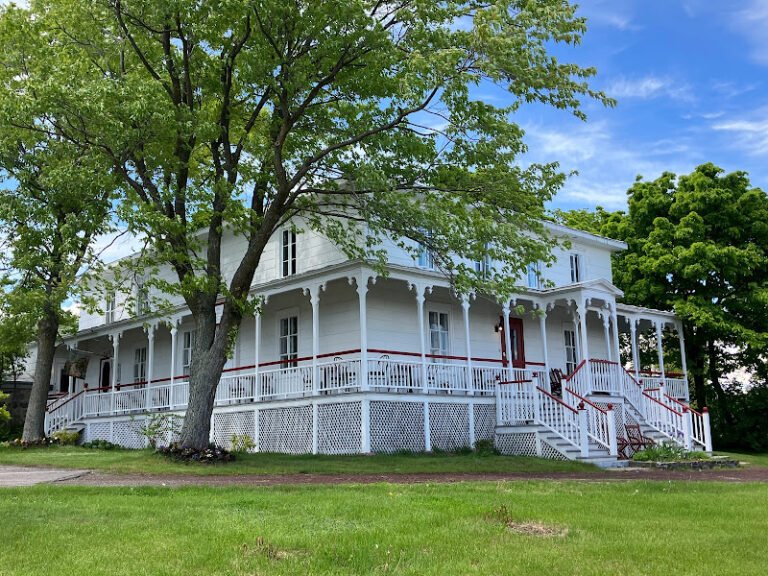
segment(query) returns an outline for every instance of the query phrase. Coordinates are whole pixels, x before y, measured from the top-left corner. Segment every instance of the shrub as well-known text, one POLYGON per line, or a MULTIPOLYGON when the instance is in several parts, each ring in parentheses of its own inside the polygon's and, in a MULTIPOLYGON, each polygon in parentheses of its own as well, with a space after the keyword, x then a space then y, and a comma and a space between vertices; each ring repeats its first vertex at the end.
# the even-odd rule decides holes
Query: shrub
POLYGON ((480 456, 487 456, 498 455, 499 453, 495 446, 493 439, 485 439, 483 440, 479 440, 475 442, 475 453, 480 456))
POLYGON ((697 451, 689 452, 680 446, 675 444, 667 443, 665 444, 653 446, 637 452, 633 456, 633 460, 647 462, 649 461, 662 462, 701 460, 710 459, 706 453, 697 451))
POLYGON ((251 452, 255 447, 255 443, 251 436, 247 434, 233 434, 231 438, 232 452, 239 453, 244 453, 251 452))
POLYGON ((146 438, 151 449, 157 449, 157 442, 169 434, 173 437, 179 432, 178 416, 174 414, 154 414, 142 422, 137 428, 137 433, 146 438))
POLYGON ((80 431, 58 430, 52 434, 52 438, 54 442, 63 445, 73 445, 77 444, 80 436, 80 431))
POLYGON ((120 445, 101 439, 97 439, 82 444, 83 448, 95 449, 106 450, 121 449, 120 445))
POLYGON ((235 460, 234 454, 222 448, 212 445, 205 449, 199 450, 188 448, 182 448, 176 444, 172 444, 165 448, 158 448, 157 453, 165 455, 167 457, 177 461, 210 464, 223 463, 235 460))

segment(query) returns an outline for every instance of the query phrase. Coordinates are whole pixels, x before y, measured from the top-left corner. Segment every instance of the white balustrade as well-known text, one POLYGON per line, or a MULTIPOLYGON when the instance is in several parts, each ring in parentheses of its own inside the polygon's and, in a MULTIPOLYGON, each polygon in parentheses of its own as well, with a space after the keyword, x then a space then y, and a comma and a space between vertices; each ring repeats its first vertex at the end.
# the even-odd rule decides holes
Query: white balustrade
POLYGON ((575 409, 544 390, 544 389, 536 387, 536 400, 539 423, 554 432, 559 436, 578 448, 582 448, 583 441, 582 434, 582 424, 580 420, 579 410, 575 409))
POLYGON ((427 364, 427 387, 428 391, 452 394, 466 394, 468 391, 466 379, 467 375, 466 364, 442 363, 437 362, 427 364))
POLYGON ((360 386, 360 359, 344 360, 337 358, 336 360, 328 362, 322 362, 318 364, 319 378, 319 393, 324 394, 359 391, 360 386))
POLYGON ((535 383, 530 380, 519 380, 507 383, 502 383, 497 386, 497 424, 502 425, 522 424, 535 421, 535 383))
POLYGON ((609 450, 609 454, 616 455, 617 449, 617 443, 615 423, 614 417, 612 409, 603 409, 587 399, 579 395, 570 389, 564 387, 564 396, 568 404, 578 406, 582 404, 587 412, 587 428, 589 437, 595 442, 609 450))
POLYGON ((504 380, 506 376, 506 369, 502 367, 484 367, 472 366, 472 389, 475 395, 482 396, 493 396, 498 382, 504 380))
POLYGON ((369 386, 373 391, 384 392, 419 392, 423 390, 422 373, 422 365, 420 361, 413 361, 393 360, 386 357, 384 358, 368 360, 368 380, 369 386))
POLYGON ((260 371, 258 397, 265 400, 296 398, 312 395, 313 391, 312 366, 300 366, 296 367, 282 367, 270 370, 260 371))

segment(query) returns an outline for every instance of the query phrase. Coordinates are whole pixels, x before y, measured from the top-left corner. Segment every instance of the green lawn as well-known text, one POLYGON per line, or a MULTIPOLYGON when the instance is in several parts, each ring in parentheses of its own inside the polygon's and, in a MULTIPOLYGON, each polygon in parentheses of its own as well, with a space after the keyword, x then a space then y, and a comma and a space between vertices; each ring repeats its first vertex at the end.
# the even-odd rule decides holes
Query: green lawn
POLYGON ((293 486, 251 489, 237 488, 96 488, 49 486, 0 490, 0 517, 4 520, 0 542, 0 575, 206 575, 401 574, 424 575, 660 575, 765 575, 767 567, 768 485, 753 484, 653 482, 591 483, 533 481, 416 485, 293 486), (555 536, 520 534, 505 525, 534 523, 536 528, 553 529, 555 536))
POLYGON ((440 454, 406 454, 362 456, 329 456, 266 454, 238 455, 236 462, 213 466, 173 462, 148 450, 100 450, 77 447, 53 446, 52 447, 24 449, 13 447, 0 447, 0 464, 26 465, 89 469, 123 473, 164 474, 174 473, 206 475, 213 474, 363 474, 495 472, 506 473, 545 472, 583 472, 598 471, 596 467, 576 462, 523 457, 440 454))
POLYGON ((746 463, 751 466, 762 467, 768 467, 768 453, 743 453, 721 452, 716 452, 716 455, 724 455, 739 461, 746 463))

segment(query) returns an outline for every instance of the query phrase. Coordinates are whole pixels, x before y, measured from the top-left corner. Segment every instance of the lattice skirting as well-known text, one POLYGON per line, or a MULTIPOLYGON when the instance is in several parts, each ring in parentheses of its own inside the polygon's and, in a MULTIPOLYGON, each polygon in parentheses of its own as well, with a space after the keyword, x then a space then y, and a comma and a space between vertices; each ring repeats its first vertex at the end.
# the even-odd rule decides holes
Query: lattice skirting
POLYGON ((510 433, 496 434, 495 439, 495 444, 498 451, 503 454, 508 455, 537 456, 536 436, 536 432, 521 432, 519 433, 510 433))
POLYGON ((370 401, 371 452, 393 452, 402 451, 421 452, 425 450, 424 422, 424 404, 420 402, 404 402, 370 401))
POLYGON ((213 440, 215 445, 231 450, 233 447, 233 441, 238 436, 249 436, 255 445, 256 421, 256 413, 253 409, 249 411, 214 413, 212 422, 213 428, 213 440))
POLYGON ((559 460, 566 460, 569 458, 562 453, 556 448, 547 442, 543 440, 541 442, 541 451, 542 449, 541 457, 550 459, 559 460))
POLYGON ((466 404, 429 403, 429 419, 431 443, 433 449, 437 449, 449 451, 470 446, 469 427, 469 417, 468 410, 470 406, 466 404))
POLYGON ((259 451, 264 452, 273 452, 297 454, 312 453, 313 417, 313 406, 302 406, 259 410, 259 451))
POLYGON ((361 409, 361 402, 322 404, 318 406, 318 452, 324 454, 347 454, 358 453, 362 451, 361 409))
POLYGON ((474 407, 474 428, 475 440, 494 440, 496 421, 496 410, 495 405, 487 404, 476 404, 474 407))
POLYGON ((83 442, 90 442, 96 440, 102 440, 111 441, 111 422, 96 422, 87 424, 83 436, 83 442))

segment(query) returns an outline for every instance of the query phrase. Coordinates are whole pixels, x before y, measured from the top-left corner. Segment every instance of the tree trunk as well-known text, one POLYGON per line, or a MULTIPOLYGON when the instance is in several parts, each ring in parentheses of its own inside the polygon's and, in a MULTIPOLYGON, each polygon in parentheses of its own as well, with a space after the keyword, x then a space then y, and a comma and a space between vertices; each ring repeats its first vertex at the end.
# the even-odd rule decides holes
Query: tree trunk
POLYGON ((50 305, 46 305, 41 318, 37 326, 37 354, 33 384, 28 404, 22 436, 22 440, 26 442, 33 442, 43 439, 45 435, 44 423, 47 400, 51 377, 52 366, 55 353, 59 327, 59 319, 57 311, 50 305))
POLYGON ((227 346, 229 339, 224 332, 228 329, 224 324, 216 326, 215 303, 206 312, 195 314, 196 335, 195 344, 193 348, 190 369, 188 408, 185 415, 179 441, 180 447, 198 450, 202 450, 208 447, 210 434, 211 420, 216 391, 226 362, 227 346))
POLYGON ((730 411, 728 398, 719 381, 719 371, 717 365, 717 350, 713 341, 708 341, 709 370, 710 380, 718 400, 718 407, 726 424, 730 425, 734 424, 734 418, 730 411))

